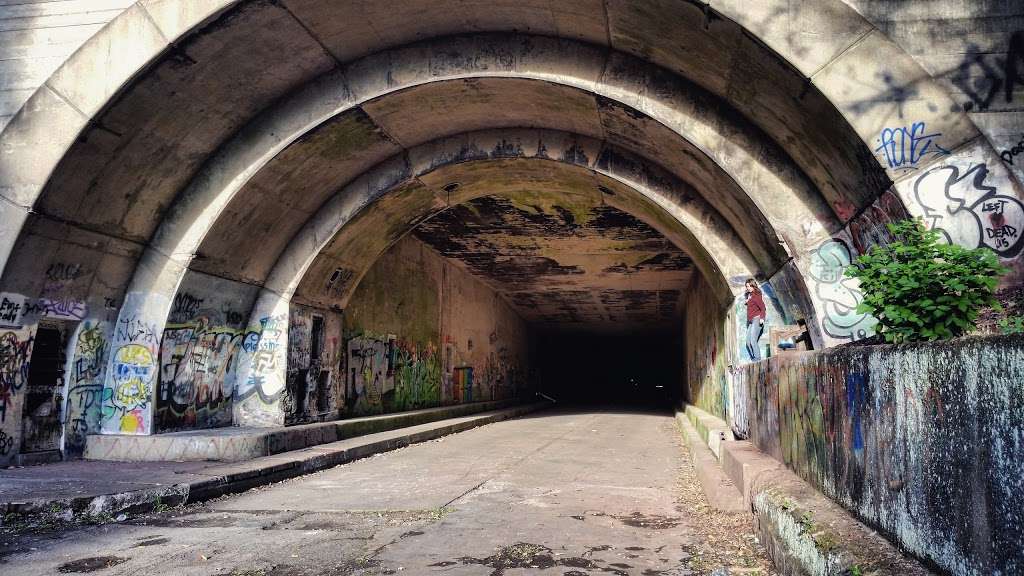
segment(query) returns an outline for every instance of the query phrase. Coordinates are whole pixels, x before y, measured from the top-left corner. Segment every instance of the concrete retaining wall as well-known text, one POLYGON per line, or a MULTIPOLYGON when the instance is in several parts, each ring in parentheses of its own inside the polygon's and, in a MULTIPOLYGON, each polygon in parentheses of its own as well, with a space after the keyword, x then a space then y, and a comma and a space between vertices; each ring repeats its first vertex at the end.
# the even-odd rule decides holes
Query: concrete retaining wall
POLYGON ((988 337, 908 346, 850 346, 819 352, 786 353, 736 370, 733 382, 748 424, 736 432, 749 435, 750 441, 866 522, 881 530, 906 550, 955 575, 1019 574, 1024 570, 1024 541, 1019 537, 1024 526, 1024 340, 1020 337, 988 337))

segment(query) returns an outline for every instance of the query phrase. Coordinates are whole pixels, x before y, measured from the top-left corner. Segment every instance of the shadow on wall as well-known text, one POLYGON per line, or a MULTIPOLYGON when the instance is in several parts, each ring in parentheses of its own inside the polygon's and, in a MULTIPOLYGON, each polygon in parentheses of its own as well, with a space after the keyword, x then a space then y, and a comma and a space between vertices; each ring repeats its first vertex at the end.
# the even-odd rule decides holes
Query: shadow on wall
POLYGON ((846 346, 821 352, 790 353, 744 367, 735 374, 737 408, 743 416, 729 419, 737 433, 780 460, 807 481, 900 543, 905 549, 956 575, 1018 574, 1024 572, 1024 541, 1019 538, 1024 521, 1024 436, 1024 337, 971 337, 948 342, 900 346, 846 346))

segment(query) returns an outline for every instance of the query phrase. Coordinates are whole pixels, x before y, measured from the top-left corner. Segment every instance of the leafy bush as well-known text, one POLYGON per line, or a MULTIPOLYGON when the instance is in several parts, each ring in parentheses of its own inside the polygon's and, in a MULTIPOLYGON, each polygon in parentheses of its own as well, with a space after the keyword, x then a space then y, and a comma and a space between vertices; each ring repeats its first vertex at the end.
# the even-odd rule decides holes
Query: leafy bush
POLYGON ((896 238, 886 246, 876 245, 847 268, 846 275, 860 280, 863 299, 857 309, 858 313, 870 313, 879 321, 878 330, 888 342, 900 342, 943 339, 961 335, 973 329, 980 309, 985 306, 1000 307, 994 295, 999 276, 1008 270, 999 264, 997 256, 987 248, 970 249, 942 242, 939 233, 927 230, 921 221, 907 220, 887 226, 896 238))

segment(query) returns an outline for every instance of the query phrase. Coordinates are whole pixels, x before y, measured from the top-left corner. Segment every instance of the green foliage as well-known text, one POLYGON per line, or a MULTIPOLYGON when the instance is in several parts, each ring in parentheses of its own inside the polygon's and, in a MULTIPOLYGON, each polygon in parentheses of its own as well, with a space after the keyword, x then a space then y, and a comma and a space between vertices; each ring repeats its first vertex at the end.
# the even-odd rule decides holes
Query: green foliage
POLYGON ((937 232, 927 230, 921 221, 906 220, 887 226, 897 239, 887 245, 873 247, 846 270, 846 275, 860 280, 863 300, 857 309, 857 313, 870 313, 879 321, 878 330, 888 342, 901 342, 946 339, 967 333, 973 329, 980 309, 985 306, 999 307, 994 294, 999 276, 1008 270, 999 264, 997 256, 988 248, 968 249, 958 245, 942 243, 937 232))
POLYGON ((1002 334, 1024 334, 1024 316, 1010 316, 1008 317, 1002 318, 997 321, 997 326, 1002 334))

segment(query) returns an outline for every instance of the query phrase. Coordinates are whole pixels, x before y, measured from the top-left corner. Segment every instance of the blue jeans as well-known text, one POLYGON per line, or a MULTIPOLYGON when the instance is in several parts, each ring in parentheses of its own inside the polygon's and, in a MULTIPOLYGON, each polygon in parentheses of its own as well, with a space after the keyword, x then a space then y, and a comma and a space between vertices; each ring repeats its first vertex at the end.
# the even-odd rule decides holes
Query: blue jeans
POLYGON ((761 354, 758 342, 763 332, 764 327, 760 320, 756 318, 748 324, 746 335, 746 346, 748 354, 753 361, 757 361, 761 359, 761 354))

